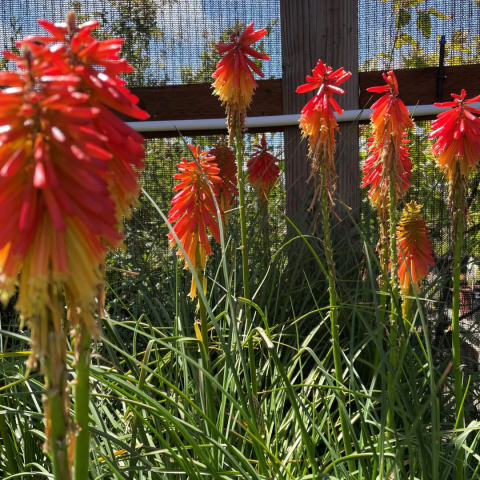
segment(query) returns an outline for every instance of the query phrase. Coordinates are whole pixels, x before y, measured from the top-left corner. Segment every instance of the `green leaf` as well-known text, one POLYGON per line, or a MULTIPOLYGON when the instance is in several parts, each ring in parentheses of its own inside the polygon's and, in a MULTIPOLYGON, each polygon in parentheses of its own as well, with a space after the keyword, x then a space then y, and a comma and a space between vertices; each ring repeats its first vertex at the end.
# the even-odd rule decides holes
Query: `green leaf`
POLYGON ((480 7, 480 0, 474 0, 477 6, 480 7))
POLYGON ((425 38, 428 39, 431 37, 431 33, 432 27, 431 22, 431 18, 429 14, 425 11, 423 10, 418 13, 417 22, 417 26, 420 31, 425 38))
MULTIPOLYGON (((435 8, 431 7, 427 10, 429 14, 434 16, 443 20, 449 20, 453 19, 454 15, 448 15, 444 13, 434 9, 435 8)), ((480 6, 480 0, 476 0, 478 5, 480 6)))
POLYGON ((400 9, 397 15, 396 20, 396 28, 400 29, 408 25, 411 19, 411 15, 409 11, 405 9, 400 9))
POLYGON ((396 38, 395 43, 395 48, 400 48, 406 44, 415 45, 415 42, 411 35, 407 33, 402 33, 396 38))
POLYGON ((451 40, 452 45, 457 48, 462 47, 467 40, 468 36, 468 31, 458 29, 453 32, 451 40))

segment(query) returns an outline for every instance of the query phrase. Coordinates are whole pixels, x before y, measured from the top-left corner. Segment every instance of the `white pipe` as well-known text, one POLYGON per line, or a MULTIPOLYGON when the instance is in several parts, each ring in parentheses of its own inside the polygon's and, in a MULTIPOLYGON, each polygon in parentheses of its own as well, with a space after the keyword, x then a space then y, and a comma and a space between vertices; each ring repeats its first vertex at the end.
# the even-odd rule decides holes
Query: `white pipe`
MULTIPOLYGON (((218 118, 215 119, 179 120, 157 121, 149 121, 127 122, 133 129, 140 132, 167 132, 201 130, 211 130, 226 129, 226 122, 225 118, 218 118)), ((298 125, 300 114, 285 115, 250 117, 246 117, 246 127, 248 128, 289 126, 298 125)), ((372 112, 371 108, 362 110, 347 110, 341 115, 335 114, 338 122, 342 122, 368 120, 372 112)), ((431 105, 421 105, 407 106, 408 111, 416 117, 436 115, 441 112, 447 110, 447 108, 441 108, 431 105)), ((480 109, 480 102, 468 105, 471 107, 480 109)))

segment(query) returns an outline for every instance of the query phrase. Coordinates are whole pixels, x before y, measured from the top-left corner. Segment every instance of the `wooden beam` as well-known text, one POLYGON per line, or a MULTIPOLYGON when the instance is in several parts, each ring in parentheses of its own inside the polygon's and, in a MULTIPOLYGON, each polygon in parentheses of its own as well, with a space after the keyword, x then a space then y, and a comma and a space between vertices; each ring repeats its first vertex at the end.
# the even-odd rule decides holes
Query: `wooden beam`
MULTIPOLYGON (((150 113, 150 120, 173 120, 215 118, 223 118, 225 112, 218 99, 213 96, 210 84, 190 84, 185 85, 150 87, 133 87, 131 92, 139 97, 140 106, 150 113)), ((249 116, 269 116, 300 112, 309 95, 295 95, 295 88, 305 81, 305 77, 315 65, 319 57, 310 53, 311 63, 306 71, 296 72, 296 82, 290 79, 294 72, 295 65, 287 60, 284 67, 284 78, 291 86, 282 93, 282 79, 268 80, 260 80, 250 108, 247 112, 249 116), (283 105, 285 99, 288 105, 283 105)), ((415 69, 400 69, 394 71, 399 83, 400 95, 405 105, 431 104, 437 101, 438 68, 434 67, 415 69)), ((446 66, 443 93, 443 102, 450 99, 450 93, 459 93, 463 87, 470 97, 480 94, 480 65, 446 66)), ((365 91, 369 87, 383 85, 382 72, 375 71, 358 73, 358 83, 360 91, 359 102, 351 101, 352 106, 342 103, 343 108, 368 108, 378 96, 365 91)), ((344 85, 348 95, 353 95, 356 89, 354 85, 355 79, 351 78, 344 85)), ((170 134, 158 133, 151 133, 150 136, 162 137, 170 134)), ((267 127, 263 131, 276 131, 280 130, 267 127)), ((295 57, 294 44, 290 55, 295 57)), ((344 103, 348 97, 339 99, 344 103)), ((353 67, 342 66, 352 71, 353 67)), ((121 117, 131 122, 129 117, 121 117)), ((332 60, 331 65, 335 66, 336 62, 332 60)))
MULTIPOLYGON (((400 97, 406 105, 416 105, 417 103, 421 105, 432 104, 438 101, 446 101, 451 99, 450 93, 460 93, 461 89, 465 89, 469 97, 480 94, 480 86, 479 82, 480 74, 480 65, 468 65, 464 66, 450 66, 444 67, 444 73, 446 77, 443 84, 443 99, 437 99, 438 75, 438 67, 430 67, 415 69, 404 69, 394 70, 396 76, 398 81, 400 97)), ((378 94, 372 94, 365 90, 369 87, 386 84, 382 77, 382 72, 374 71, 376 72, 363 72, 359 74, 360 86, 360 106, 363 108, 369 108, 375 100, 379 98, 378 94)))
MULTIPOLYGON (((149 120, 154 121, 214 118, 221 118, 225 116, 225 110, 218 97, 214 96, 211 84, 188 84, 182 85, 151 87, 135 87, 131 88, 132 93, 139 97, 139 106, 150 114, 149 120)), ((282 80, 260 80, 248 112, 249 116, 281 115, 283 111, 282 98, 282 80)))

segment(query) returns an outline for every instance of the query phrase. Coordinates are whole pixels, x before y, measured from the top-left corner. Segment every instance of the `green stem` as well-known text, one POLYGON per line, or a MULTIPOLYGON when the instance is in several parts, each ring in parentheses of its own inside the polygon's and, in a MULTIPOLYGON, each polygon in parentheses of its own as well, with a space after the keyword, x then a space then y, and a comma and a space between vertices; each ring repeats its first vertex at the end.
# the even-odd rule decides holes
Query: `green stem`
MULTIPOLYGON (((208 325, 206 308, 201 296, 198 294, 198 302, 200 315, 201 333, 202 341, 205 351, 207 361, 206 362, 205 367, 208 368, 209 341, 208 334, 208 325)), ((203 290, 204 280, 204 274, 201 265, 197 271, 198 279, 199 277, 200 286, 203 290)), ((197 253, 198 256, 198 250, 197 253)))
MULTIPOLYGON (((465 429, 465 423, 464 412, 462 407, 463 401, 463 387, 461 366, 460 343, 460 284, 461 262, 461 254, 463 239, 463 214, 459 208, 457 212, 456 227, 454 246, 453 271, 452 321, 452 353, 456 410, 457 419, 456 423, 458 429, 465 429)), ((463 480, 464 458, 464 451, 460 447, 455 461, 456 467, 456 480, 463 480)))
MULTIPOLYGON (((390 327, 389 332, 390 344, 389 361, 390 367, 387 378, 387 389, 389 402, 389 407, 387 415, 387 425, 391 431, 395 431, 395 419, 394 408, 396 393, 395 395, 394 374, 391 372, 396 372, 398 364, 398 358, 397 354, 398 348, 397 342, 398 326, 398 316, 397 312, 398 304, 398 273, 397 256, 396 233, 396 187, 395 180, 392 174, 389 181, 389 230, 390 252, 391 276, 391 304, 390 327)), ((391 432, 388 432, 388 436, 392 438, 391 432)))
POLYGON ((88 480, 88 475, 90 462, 89 449, 89 401, 90 395, 89 374, 90 364, 91 336, 86 327, 78 325, 77 330, 77 335, 75 347, 75 369, 76 373, 75 392, 75 407, 74 414, 76 429, 76 435, 74 461, 74 480, 88 480))
MULTIPOLYGON (((337 393, 339 404, 339 413, 344 445, 345 455, 349 458, 353 453, 350 434, 350 422, 341 406, 345 407, 345 396, 342 389, 343 383, 343 375, 338 318, 338 300, 335 282, 335 266, 333 256, 333 249, 331 240, 329 220, 329 201, 327 189, 323 188, 321 194, 322 225, 325 249, 325 255, 328 272, 329 293, 330 301, 330 316, 333 341, 333 349, 335 376, 338 388, 337 393)), ((355 463, 353 459, 348 459, 348 467, 351 474, 356 470, 355 463)))
POLYGON ((268 268, 270 257, 269 253, 270 251, 269 228, 268 206, 268 202, 267 198, 259 198, 259 209, 260 213, 259 218, 260 232, 262 241, 263 257, 263 265, 266 273, 268 268))
POLYGON ((380 321, 381 325, 384 325, 386 313, 386 309, 388 286, 388 275, 390 259, 389 254, 390 242, 390 235, 387 224, 389 220, 382 220, 382 237, 383 235, 382 246, 380 263, 381 273, 381 281, 380 290, 382 294, 380 300, 380 321))
MULTIPOLYGON (((381 292, 379 304, 378 335, 379 335, 378 342, 380 346, 383 342, 383 332, 387 329, 385 324, 386 308, 388 285, 388 271, 389 257, 388 253, 389 247, 388 239, 385 235, 383 242, 380 261, 381 277, 380 292, 381 292)), ((374 360, 375 371, 377 371, 380 360, 380 350, 376 348, 374 360)), ((382 228, 382 232, 387 229, 382 228)))
MULTIPOLYGON (((200 350, 202 363, 205 369, 210 372, 210 355, 208 331, 208 322, 206 306, 201 296, 199 294, 198 299, 201 329, 202 347, 200 350)), ((209 377, 200 372, 200 378, 203 385, 205 408, 208 416, 214 424, 217 420, 217 415, 214 408, 214 401, 212 385, 209 377)), ((203 288, 204 280, 204 276, 201 266, 197 272, 202 290, 203 288)), ((205 422, 205 429, 209 428, 207 422, 205 422)))
MULTIPOLYGON (((248 251, 247 234, 245 203, 245 191, 243 167, 244 162, 243 153, 243 139, 240 126, 237 122, 235 140, 236 144, 237 174, 239 197, 240 224, 241 230, 242 271, 244 288, 244 296, 247 300, 251 300, 250 294, 249 281, 248 251)), ((253 338, 249 334, 251 327, 251 313, 250 306, 247 302, 245 306, 246 316, 246 334, 248 337, 248 348, 250 371, 250 378, 252 386, 252 395, 257 396, 257 388, 256 369, 253 342, 253 338)))
POLYGON ((70 480, 71 478, 69 467, 68 456, 67 436, 68 430, 67 424, 68 420, 66 409, 66 361, 65 357, 66 347, 64 338, 59 338, 61 333, 55 331, 51 317, 51 312, 49 312, 48 325, 49 330, 47 350, 44 365, 46 385, 46 403, 48 442, 50 448, 54 478, 56 480, 70 480))

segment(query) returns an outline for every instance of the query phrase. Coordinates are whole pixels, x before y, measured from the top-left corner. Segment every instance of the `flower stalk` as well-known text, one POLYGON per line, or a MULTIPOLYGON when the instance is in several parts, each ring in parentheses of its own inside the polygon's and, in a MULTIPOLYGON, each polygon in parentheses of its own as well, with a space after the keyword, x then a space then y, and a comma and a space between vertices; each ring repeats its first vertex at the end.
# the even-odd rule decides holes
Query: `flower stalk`
MULTIPOLYGON (((452 94, 453 101, 435 104, 435 106, 449 108, 449 110, 440 113, 432 124, 433 131, 428 138, 437 138, 431 149, 436 158, 437 164, 446 176, 449 183, 449 206, 453 237, 453 252, 452 281, 453 286, 452 303, 452 358, 454 374, 454 385, 456 409, 456 426, 460 429, 466 428, 463 407, 463 383, 461 367, 460 316, 460 282, 463 236, 465 226, 468 216, 467 187, 468 175, 476 170, 480 156, 480 110, 469 105, 480 100, 480 96, 466 100, 466 91, 462 90, 460 94, 452 94)), ((464 480, 464 449, 459 449, 455 462, 456 466, 456 480, 464 480)))
POLYGON ((89 376, 90 364, 91 336, 88 330, 83 325, 78 325, 75 341, 75 367, 76 375, 74 401, 75 399, 74 418, 76 427, 75 438, 74 473, 74 480, 84 480, 88 478, 89 467, 90 463, 89 446, 89 409, 90 389, 89 376))
MULTIPOLYGON (((332 335, 335 379, 339 388, 337 394, 340 405, 346 406, 345 395, 342 389, 343 385, 343 364, 341 355, 340 334, 340 330, 338 314, 338 295, 336 287, 336 280, 335 265, 333 257, 333 249, 330 232, 330 224, 329 220, 330 214, 328 193, 326 189, 322 189, 320 197, 322 221, 322 231, 323 235, 325 256, 328 274, 329 296, 329 308, 330 322, 332 335)), ((339 406, 339 414, 345 452, 345 456, 350 456, 353 452, 350 433, 350 422, 347 416, 339 406)), ((348 460, 348 466, 351 473, 356 470, 355 464, 353 460, 348 460)))
MULTIPOLYGON (((218 52, 225 56, 216 64, 216 69, 212 76, 215 79, 213 83, 214 92, 226 107, 228 132, 229 131, 229 144, 235 142, 237 165, 237 174, 241 236, 242 272, 244 297, 251 301, 250 292, 246 214, 244 173, 244 155, 243 134, 247 107, 250 103, 257 85, 252 72, 254 72, 261 77, 265 76, 260 68, 250 57, 259 60, 268 60, 269 56, 255 50, 251 46, 267 34, 266 29, 254 30, 254 24, 250 23, 242 32, 238 25, 230 37, 230 43, 219 42, 215 47, 218 52)), ((248 303, 245 307, 245 331, 248 338, 248 346, 251 382, 253 394, 256 398, 257 390, 256 369, 252 335, 249 335, 251 327, 251 309, 248 303)))
MULTIPOLYGON (((66 345, 65 336, 57 329, 60 322, 60 309, 48 310, 46 332, 48 339, 47 346, 42 364, 45 378, 45 402, 46 432, 47 442, 45 446, 51 455, 54 480, 71 480, 71 463, 72 441, 75 441, 70 432, 70 426, 68 406, 69 402, 67 395, 67 380, 66 345)), ((55 302, 53 295, 52 301, 55 302)))
MULTIPOLYGON (((453 202, 456 209, 453 213, 453 253, 452 276, 452 321, 451 325, 452 345, 452 366, 454 377, 454 387, 456 414, 456 428, 462 431, 465 427, 465 417, 463 407, 463 375, 461 363, 460 318, 460 286, 462 255, 463 235, 465 220, 464 212, 466 205, 466 187, 465 182, 461 180, 459 168, 457 167, 456 181, 451 192, 455 196, 453 202)), ((464 480, 464 450, 460 449, 455 460, 456 470, 456 480, 464 480)))
MULTIPOLYGON (((242 271, 243 287, 243 294, 245 299, 250 300, 250 284, 249 273, 247 229, 246 220, 245 190, 244 175, 244 159, 243 136, 241 129, 241 125, 237 122, 236 127, 235 141, 237 164, 237 178, 239 198, 239 207, 241 238, 242 271)), ((252 325, 251 320, 251 308, 248 302, 245 306, 245 333, 248 337, 247 343, 248 347, 250 374, 250 378, 252 389, 252 394, 256 399, 257 390, 256 365, 253 338, 250 334, 250 330, 252 325)))
MULTIPOLYGON (((353 451, 350 433, 350 422, 344 410, 345 404, 345 396, 343 390, 343 374, 340 339, 340 329, 338 317, 338 296, 336 286, 336 274, 330 230, 330 213, 334 205, 333 196, 337 182, 337 177, 334 160, 335 146, 335 131, 339 128, 334 114, 334 110, 341 115, 343 111, 333 97, 333 93, 340 94, 346 93, 338 86, 350 77, 351 73, 340 68, 335 71, 319 60, 311 75, 306 77, 307 83, 298 87, 296 93, 304 93, 318 88, 317 94, 308 102, 302 110, 300 125, 304 137, 308 138, 309 144, 309 156, 313 162, 309 180, 313 178, 314 182, 314 196, 309 209, 313 209, 315 202, 319 199, 321 212, 324 249, 328 275, 330 314, 335 376, 338 388, 337 395, 340 406, 339 415, 342 432, 345 455, 351 457, 353 451)), ((347 463, 351 474, 356 470, 355 462, 349 457, 347 463)))
MULTIPOLYGON (((388 332, 389 358, 390 369, 387 375, 387 394, 390 402, 387 414, 387 425, 391 431, 395 430, 395 417, 394 408, 396 393, 394 382, 394 373, 398 365, 398 310, 399 306, 398 291, 396 231, 397 201, 403 198, 410 185, 412 166, 407 145, 406 128, 413 128, 413 123, 405 106, 399 98, 398 84, 393 70, 383 75, 385 85, 368 88, 369 92, 384 93, 372 106, 373 111, 371 118, 374 132, 369 140, 369 155, 364 166, 363 187, 370 186, 368 194, 370 201, 377 211, 381 226, 381 234, 378 248, 381 253, 380 259, 381 263, 380 289, 382 293, 386 293, 388 289, 388 279, 387 272, 391 269, 390 286, 390 321, 385 327, 388 332)), ((386 304, 387 296, 383 294, 380 300, 380 321, 385 322, 386 304)), ((378 354, 375 361, 379 361, 378 354)))

